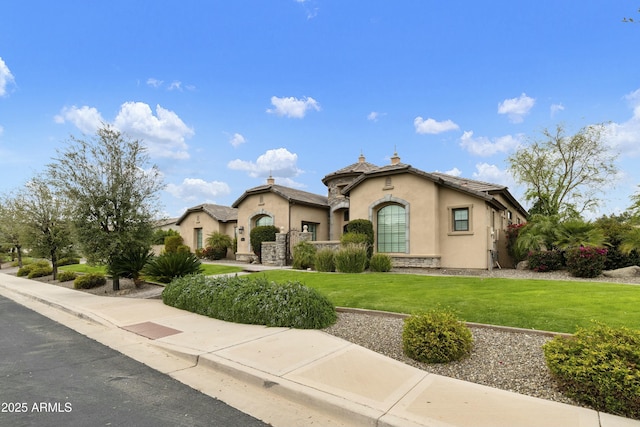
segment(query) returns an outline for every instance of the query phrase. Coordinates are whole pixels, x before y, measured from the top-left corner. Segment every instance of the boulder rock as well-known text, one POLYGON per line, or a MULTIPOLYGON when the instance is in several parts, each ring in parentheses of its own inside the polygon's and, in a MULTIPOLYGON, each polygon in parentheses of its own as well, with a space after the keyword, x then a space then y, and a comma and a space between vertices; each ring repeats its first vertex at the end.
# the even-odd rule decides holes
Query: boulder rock
POLYGON ((602 276, 613 278, 627 278, 636 277, 640 276, 640 266, 631 266, 612 270, 607 270, 602 272, 602 276))
POLYGON ((526 260, 518 262, 518 263, 516 267, 517 270, 528 270, 529 268, 529 262, 526 260))

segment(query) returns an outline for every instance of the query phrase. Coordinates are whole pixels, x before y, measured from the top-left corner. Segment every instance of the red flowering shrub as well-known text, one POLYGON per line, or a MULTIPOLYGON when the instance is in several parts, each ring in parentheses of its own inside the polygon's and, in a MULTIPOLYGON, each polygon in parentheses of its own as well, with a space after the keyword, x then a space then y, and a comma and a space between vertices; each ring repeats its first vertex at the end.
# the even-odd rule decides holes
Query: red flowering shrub
POLYGON ((547 272, 561 269, 563 266, 563 253, 555 250, 548 251, 530 251, 527 258, 529 269, 538 272, 547 272))
POLYGON ((591 278, 599 276, 603 271, 606 260, 607 252, 607 248, 585 247, 581 247, 568 250, 565 255, 566 257, 567 268, 570 274, 576 277, 580 277, 591 278))

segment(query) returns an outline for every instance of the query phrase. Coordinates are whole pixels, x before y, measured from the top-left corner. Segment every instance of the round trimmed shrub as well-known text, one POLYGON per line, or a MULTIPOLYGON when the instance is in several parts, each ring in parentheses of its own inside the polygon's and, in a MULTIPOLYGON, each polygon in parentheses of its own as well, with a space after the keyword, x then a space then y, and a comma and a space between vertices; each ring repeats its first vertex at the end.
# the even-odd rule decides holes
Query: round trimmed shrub
POLYGON ((335 261, 335 251, 329 248, 324 248, 317 251, 314 264, 317 271, 322 272, 333 272, 336 270, 335 261))
POLYGON ((470 355, 473 344, 473 339, 470 329, 461 321, 455 315, 450 309, 435 309, 425 313, 411 316, 405 319, 402 337, 403 349, 407 356, 415 360, 428 363, 444 363, 459 360, 470 355))
POLYGON ((173 253, 178 252, 180 246, 183 246, 183 239, 179 234, 177 235, 170 235, 166 236, 164 240, 165 252, 169 253, 173 253))
POLYGON ((567 268, 570 274, 576 277, 591 278, 599 276, 602 272, 606 263, 607 253, 607 248, 585 247, 580 247, 567 250, 565 255, 567 268))
POLYGON ((315 256, 317 251, 314 245, 306 241, 301 241, 294 246, 293 251, 293 260, 292 267, 295 269, 306 269, 314 267, 315 256))
POLYGON ((104 274, 100 273, 90 273, 88 274, 80 275, 74 279, 74 289, 89 289, 101 286, 106 285, 106 278, 104 274))
POLYGON ((305 286, 299 282, 288 282, 281 284, 270 282, 265 278, 233 277, 206 277, 202 275, 193 275, 173 280, 163 291, 162 296, 164 304, 222 320, 239 323, 306 329, 320 329, 334 324, 337 318, 334 305, 324 296, 314 289, 305 286))
POLYGON ((75 280, 78 275, 74 272, 70 271, 59 271, 57 276, 57 280, 60 282, 65 282, 73 280, 75 280))
POLYGON ((40 277, 48 276, 53 274, 53 269, 52 267, 47 265, 48 266, 40 266, 31 269, 27 277, 30 279, 40 277))
POLYGON ((600 411, 632 418, 640 419, 640 331, 623 327, 615 328, 597 323, 592 328, 581 328, 571 337, 557 336, 543 346, 546 362, 554 378, 560 387, 567 395, 600 411))
POLYGON ((392 261, 391 257, 385 254, 380 253, 376 253, 371 257, 369 267, 371 271, 376 272, 387 272, 391 271, 392 267, 392 261))
POLYGON ((31 272, 36 269, 41 269, 45 268, 50 267, 49 261, 44 260, 38 260, 24 265, 17 271, 16 275, 19 277, 28 277, 31 272))

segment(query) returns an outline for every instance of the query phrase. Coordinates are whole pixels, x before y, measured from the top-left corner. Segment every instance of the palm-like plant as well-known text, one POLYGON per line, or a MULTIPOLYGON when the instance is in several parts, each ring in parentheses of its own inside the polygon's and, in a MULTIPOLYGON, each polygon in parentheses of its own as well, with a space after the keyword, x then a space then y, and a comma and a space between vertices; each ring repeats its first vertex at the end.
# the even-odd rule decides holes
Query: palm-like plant
POLYGON ((555 246, 563 250, 580 247, 596 247, 600 248, 605 246, 606 238, 602 229, 588 222, 583 221, 579 219, 570 219, 558 224, 556 231, 556 237, 555 246))
POLYGON ((107 267, 107 272, 110 276, 125 277, 133 279, 135 286, 138 287, 142 284, 141 273, 145 266, 153 256, 153 253, 148 246, 140 246, 132 245, 127 247, 124 251, 113 258, 107 267))
POLYGON ((620 249, 624 254, 629 255, 632 251, 636 250, 640 250, 640 228, 634 227, 633 229, 628 231, 624 236, 620 245, 620 249))

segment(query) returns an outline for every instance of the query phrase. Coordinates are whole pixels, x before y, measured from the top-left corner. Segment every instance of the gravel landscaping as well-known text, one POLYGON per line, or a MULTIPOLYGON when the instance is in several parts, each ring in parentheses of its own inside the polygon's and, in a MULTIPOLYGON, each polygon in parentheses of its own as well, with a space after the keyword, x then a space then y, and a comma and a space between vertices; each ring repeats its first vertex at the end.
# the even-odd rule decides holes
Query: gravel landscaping
MULTIPOLYGON (((461 361, 444 364, 429 364, 418 362, 404 355, 402 347, 402 333, 404 322, 403 317, 362 312, 339 312, 336 324, 324 330, 328 333, 428 372, 548 400, 582 406, 564 395, 557 389, 546 365, 541 346, 552 337, 548 335, 531 332, 519 332, 472 326, 471 330, 474 338, 474 346, 471 356, 461 361)), ((538 273, 527 270, 504 269, 492 271, 438 270, 427 273, 431 275, 460 275, 531 279, 560 280, 586 280, 570 277, 566 271, 557 271, 546 273, 538 273)), ((640 284, 640 278, 611 279, 602 276, 588 281, 640 284)))

